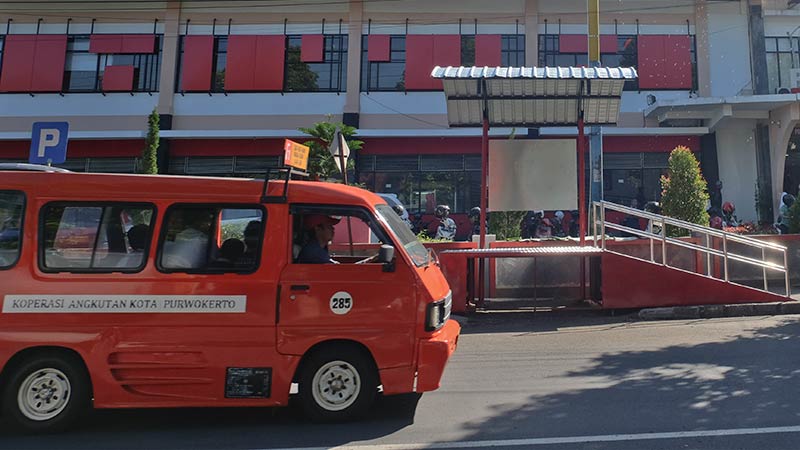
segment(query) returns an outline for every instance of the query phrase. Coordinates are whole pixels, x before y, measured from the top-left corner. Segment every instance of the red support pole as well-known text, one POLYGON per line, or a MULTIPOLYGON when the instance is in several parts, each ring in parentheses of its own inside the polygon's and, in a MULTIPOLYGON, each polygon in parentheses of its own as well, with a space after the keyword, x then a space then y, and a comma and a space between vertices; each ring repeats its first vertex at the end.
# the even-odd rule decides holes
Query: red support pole
POLYGON ((486 232, 485 228, 488 198, 488 188, 487 184, 488 174, 488 136, 489 126, 488 117, 484 116, 483 121, 483 126, 481 148, 481 166, 482 174, 481 181, 480 216, 480 236, 479 243, 481 248, 485 247, 486 232))
POLYGON ((578 168, 579 192, 579 239, 580 247, 585 245, 586 226, 587 222, 586 207, 585 152, 584 120, 581 116, 578 120, 578 139, 577 146, 578 168))

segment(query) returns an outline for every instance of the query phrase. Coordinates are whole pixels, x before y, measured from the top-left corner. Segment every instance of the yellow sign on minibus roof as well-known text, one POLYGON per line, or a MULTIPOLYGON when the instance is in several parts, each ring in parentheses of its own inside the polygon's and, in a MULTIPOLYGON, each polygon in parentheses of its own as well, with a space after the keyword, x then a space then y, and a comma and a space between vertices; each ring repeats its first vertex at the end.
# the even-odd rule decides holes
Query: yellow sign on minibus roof
POLYGON ((305 171, 307 168, 310 149, 308 146, 302 145, 286 138, 284 146, 284 164, 305 171))

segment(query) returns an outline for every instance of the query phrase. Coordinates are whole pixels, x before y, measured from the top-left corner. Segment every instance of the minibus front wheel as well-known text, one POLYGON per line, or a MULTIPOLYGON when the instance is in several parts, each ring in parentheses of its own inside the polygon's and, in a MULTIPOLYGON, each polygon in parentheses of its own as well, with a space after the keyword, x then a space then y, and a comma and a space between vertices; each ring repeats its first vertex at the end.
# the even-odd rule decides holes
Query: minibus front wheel
POLYGON ((10 372, 2 397, 3 412, 5 417, 11 420, 27 432, 56 432, 66 429, 87 411, 90 403, 90 393, 88 376, 82 363, 73 357, 58 355, 40 355, 22 361, 10 372))
POLYGON ((376 369, 372 359, 355 347, 344 345, 335 345, 330 347, 320 348, 308 357, 304 364, 300 375, 299 392, 300 403, 306 415, 314 421, 325 422, 336 422, 350 420, 364 415, 373 403, 377 392, 378 378, 376 369))

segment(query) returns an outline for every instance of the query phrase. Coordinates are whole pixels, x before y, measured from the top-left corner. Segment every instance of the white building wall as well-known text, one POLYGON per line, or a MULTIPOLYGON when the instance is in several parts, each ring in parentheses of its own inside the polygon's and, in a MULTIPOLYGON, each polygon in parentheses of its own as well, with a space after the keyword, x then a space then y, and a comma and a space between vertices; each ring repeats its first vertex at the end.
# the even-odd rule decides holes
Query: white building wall
POLYGON ((735 96, 744 90, 752 91, 750 55, 749 48, 748 17, 742 13, 738 2, 720 3, 708 2, 709 16, 708 24, 709 32, 709 51, 711 97, 735 96))
POLYGON ((756 169, 756 148, 754 122, 750 120, 733 120, 723 128, 717 129, 716 136, 719 170, 719 176, 723 183, 723 201, 732 201, 736 206, 736 214, 740 220, 755 221, 758 216, 755 209, 756 169))

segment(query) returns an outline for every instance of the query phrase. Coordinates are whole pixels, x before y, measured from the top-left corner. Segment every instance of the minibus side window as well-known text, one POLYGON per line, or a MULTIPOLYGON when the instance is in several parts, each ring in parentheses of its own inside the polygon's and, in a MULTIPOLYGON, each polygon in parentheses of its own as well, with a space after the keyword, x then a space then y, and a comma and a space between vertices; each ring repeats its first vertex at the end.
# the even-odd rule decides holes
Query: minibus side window
POLYGON ((0 191, 0 269, 4 269, 12 267, 18 261, 21 246, 23 217, 24 213, 25 197, 23 193, 15 191, 0 191))
POLYGON ((263 236, 264 212, 260 207, 243 207, 179 205, 170 208, 167 212, 160 245, 159 270, 169 272, 214 273, 236 272, 241 273, 252 272, 258 268, 260 250, 263 236))
POLYGON ((56 203, 46 205, 42 211, 43 238, 39 243, 43 246, 40 258, 42 270, 50 271, 82 272, 86 271, 107 272, 139 272, 144 266, 151 239, 154 208, 148 205, 56 203))

